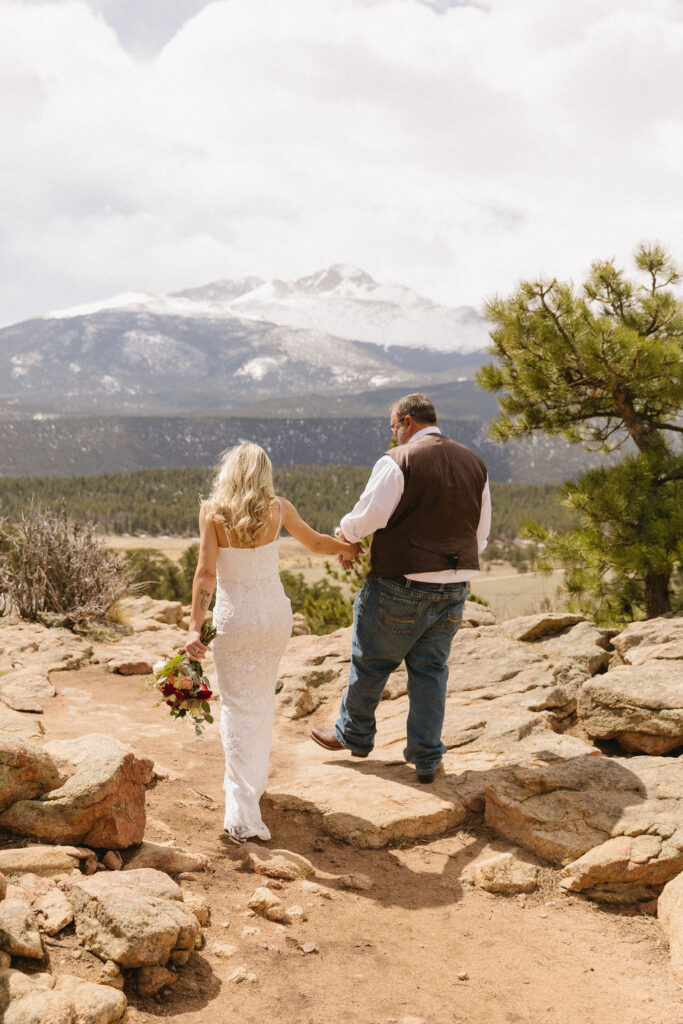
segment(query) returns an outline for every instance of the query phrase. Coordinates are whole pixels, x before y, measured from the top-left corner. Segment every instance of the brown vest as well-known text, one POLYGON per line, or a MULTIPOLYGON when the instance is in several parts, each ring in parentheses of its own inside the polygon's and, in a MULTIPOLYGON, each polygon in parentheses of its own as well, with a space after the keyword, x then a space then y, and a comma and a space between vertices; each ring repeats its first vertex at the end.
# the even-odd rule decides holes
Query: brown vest
POLYGON ((386 453, 402 470, 404 477, 404 492, 386 527, 375 532, 371 546, 369 576, 396 576, 452 569, 475 570, 479 569, 477 531, 480 519, 482 494, 487 478, 487 470, 482 460, 472 451, 440 434, 430 433, 408 443, 398 446, 386 453))

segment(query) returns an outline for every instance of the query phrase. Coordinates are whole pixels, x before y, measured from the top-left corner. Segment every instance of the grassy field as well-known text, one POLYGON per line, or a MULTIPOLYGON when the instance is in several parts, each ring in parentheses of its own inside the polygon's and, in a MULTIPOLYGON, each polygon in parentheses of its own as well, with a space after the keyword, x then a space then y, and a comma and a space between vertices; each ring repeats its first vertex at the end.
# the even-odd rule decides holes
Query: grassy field
MULTIPOLYGON (((487 600, 499 621, 510 618, 543 610, 562 610, 565 606, 564 595, 557 595, 563 579, 563 573, 560 569, 548 577, 535 573, 519 573, 508 563, 491 564, 489 570, 484 569, 472 583, 473 592, 487 600)), ((329 556, 312 554, 290 537, 283 537, 280 544, 280 568, 302 573, 306 584, 312 584, 325 577, 325 561, 335 561, 329 556)), ((147 547, 155 548, 176 562, 190 545, 197 542, 198 538, 164 537, 130 537, 114 535, 103 536, 104 543, 112 549, 121 552, 147 547)))

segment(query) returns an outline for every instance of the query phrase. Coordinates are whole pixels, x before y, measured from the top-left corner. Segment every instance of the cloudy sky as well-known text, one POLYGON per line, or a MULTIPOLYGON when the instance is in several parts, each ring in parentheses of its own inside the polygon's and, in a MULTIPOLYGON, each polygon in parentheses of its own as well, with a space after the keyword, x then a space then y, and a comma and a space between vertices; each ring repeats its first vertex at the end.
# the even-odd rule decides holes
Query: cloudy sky
POLYGON ((626 264, 637 241, 657 238, 683 259, 683 1, 667 0, 228 0, 1 0, 0 16, 0 325, 129 290, 163 292, 239 275, 295 277, 339 261, 359 265, 379 279, 401 282, 446 303, 480 305, 484 297, 540 273, 578 279, 594 257, 614 257, 626 264))

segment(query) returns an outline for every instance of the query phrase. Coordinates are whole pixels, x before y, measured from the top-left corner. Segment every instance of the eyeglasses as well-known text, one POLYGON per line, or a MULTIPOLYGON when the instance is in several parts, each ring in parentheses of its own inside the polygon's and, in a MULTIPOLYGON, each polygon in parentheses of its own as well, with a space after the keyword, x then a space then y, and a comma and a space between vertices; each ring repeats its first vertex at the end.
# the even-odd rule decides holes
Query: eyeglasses
POLYGON ((390 427, 393 434, 396 434, 399 428, 407 417, 403 416, 397 423, 390 423, 390 427))

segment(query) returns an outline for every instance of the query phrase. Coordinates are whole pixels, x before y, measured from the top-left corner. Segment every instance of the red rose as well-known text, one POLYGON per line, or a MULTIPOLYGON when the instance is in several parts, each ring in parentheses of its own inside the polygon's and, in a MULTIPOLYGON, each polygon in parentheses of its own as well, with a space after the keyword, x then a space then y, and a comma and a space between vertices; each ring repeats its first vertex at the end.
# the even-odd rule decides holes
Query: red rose
POLYGON ((168 697, 175 693, 175 689, 172 682, 167 681, 164 686, 162 691, 164 695, 168 697))
POLYGON ((198 698, 203 701, 207 701, 211 699, 212 695, 212 691, 204 684, 202 683, 199 689, 198 694, 198 698))

